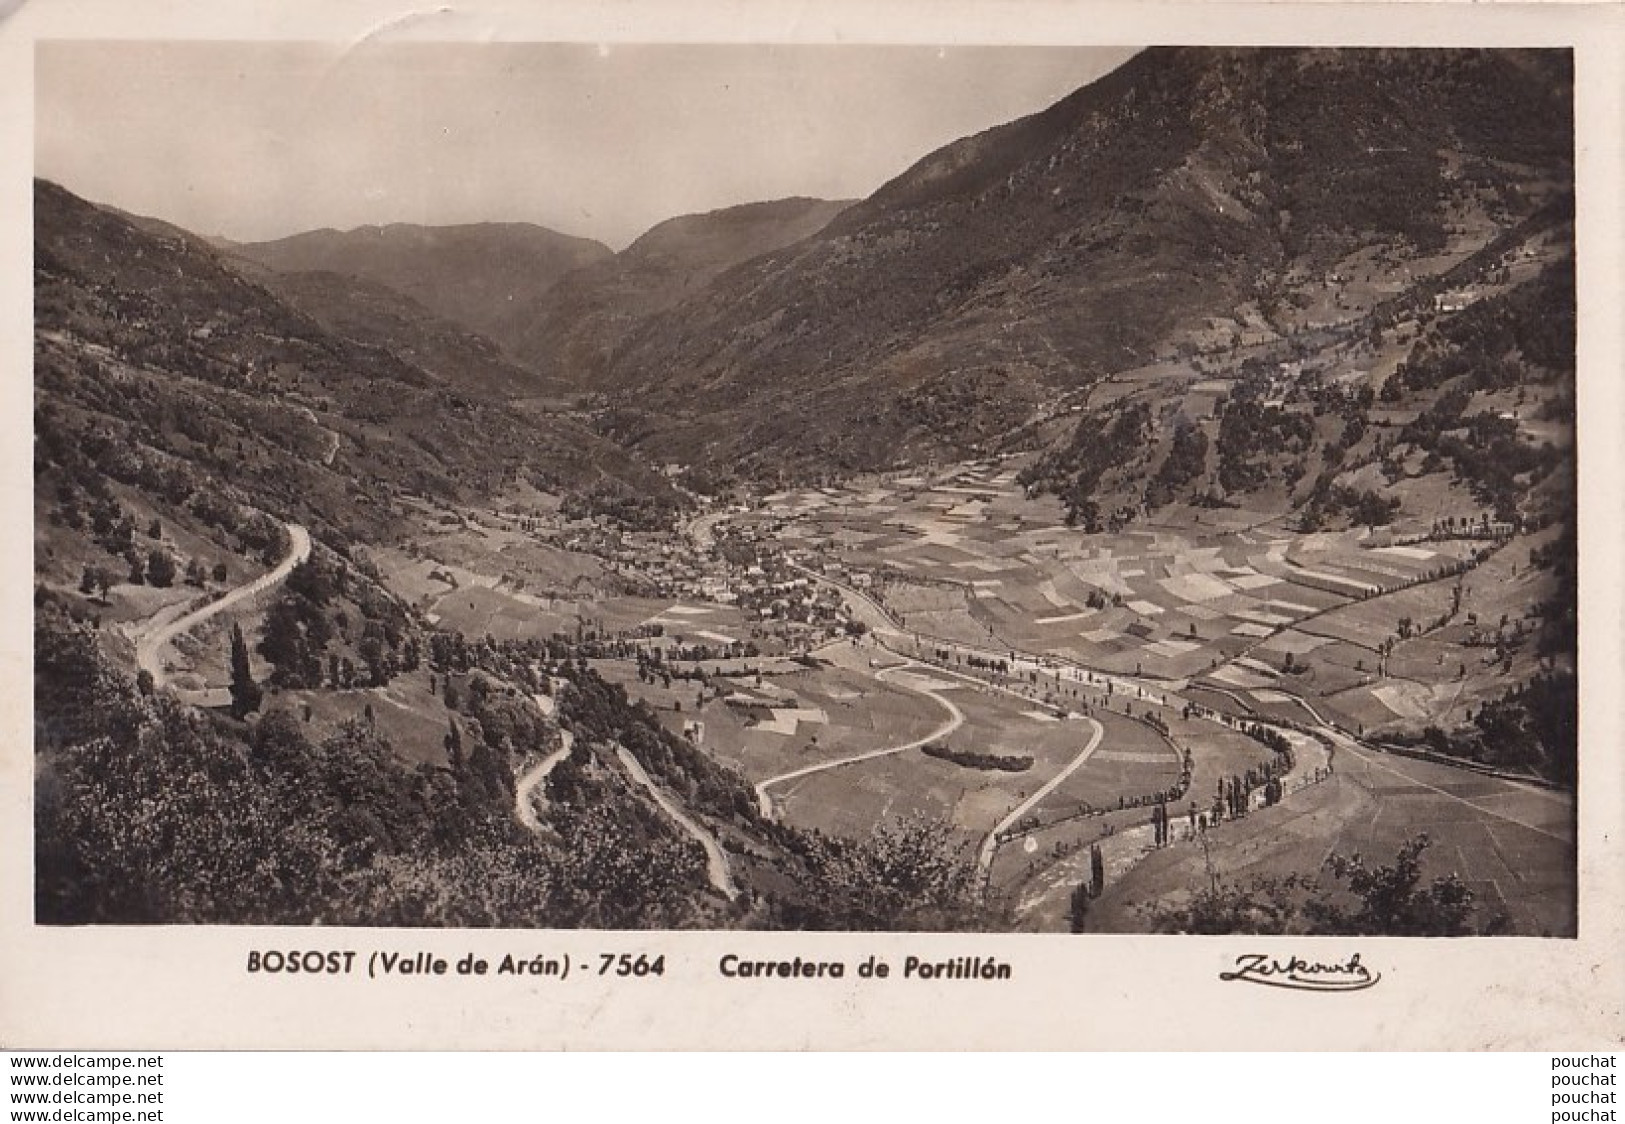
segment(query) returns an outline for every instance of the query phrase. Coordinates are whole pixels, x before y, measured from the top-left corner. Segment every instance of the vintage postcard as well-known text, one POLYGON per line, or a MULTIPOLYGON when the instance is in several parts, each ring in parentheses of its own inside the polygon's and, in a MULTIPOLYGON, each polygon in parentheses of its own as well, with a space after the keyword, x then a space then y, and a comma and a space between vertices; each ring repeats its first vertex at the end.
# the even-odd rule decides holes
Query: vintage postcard
POLYGON ((686 6, 395 9, 74 3, 18 7, 5 21, 5 324, 15 420, 3 495, 33 541, 8 550, 0 1040, 17 1047, 538 1048, 1588 1048, 1625 1040, 1619 593, 1620 8, 975 5, 896 9, 686 6))

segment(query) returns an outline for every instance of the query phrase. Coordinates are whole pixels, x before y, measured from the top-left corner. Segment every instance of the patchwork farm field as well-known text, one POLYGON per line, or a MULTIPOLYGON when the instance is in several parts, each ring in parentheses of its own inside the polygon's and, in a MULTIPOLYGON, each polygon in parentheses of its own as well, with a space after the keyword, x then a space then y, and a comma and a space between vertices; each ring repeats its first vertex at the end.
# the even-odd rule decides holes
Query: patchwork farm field
MULTIPOLYGON (((1153 790, 1137 789, 1124 793, 1128 807, 1116 808, 1115 794, 1102 812, 1080 816, 1080 807, 1052 807, 1048 800, 1037 809, 1042 824, 998 850, 990 871, 989 886, 1002 899, 1017 905, 1023 927, 1064 927, 1066 898, 1079 879, 1088 875, 1087 849, 1098 842, 1105 848, 1107 870, 1122 872, 1141 860, 1150 850, 1151 803, 1143 799, 1137 806, 1132 796, 1149 796, 1153 790)), ((1184 719, 1174 715, 1169 722, 1170 739, 1182 750, 1189 748, 1192 761, 1191 783, 1187 793, 1170 804, 1169 811, 1177 825, 1184 825, 1195 812, 1207 813, 1220 782, 1266 764, 1274 755, 1259 742, 1213 720, 1184 719)), ((1325 763, 1325 752, 1309 738, 1296 738, 1301 747, 1297 775, 1286 782, 1295 789, 1310 780, 1316 768, 1325 763)), ((1164 744, 1169 784, 1178 777, 1172 750, 1164 744)), ((1150 777, 1142 772, 1129 783, 1144 784, 1150 777)), ((1094 715, 1105 723, 1109 716, 1097 710, 1094 715)), ((1131 723, 1150 734, 1143 724, 1131 723)))
POLYGON ((1180 753, 1159 733, 1146 724, 1106 710, 1095 709, 1090 714, 1106 729, 1100 745, 1088 759, 1033 811, 1046 823, 1093 809, 1114 809, 1120 798, 1132 802, 1172 788, 1177 782, 1181 771, 1180 753))
POLYGON ((1204 511, 1175 505, 1159 512, 1156 527, 1081 537, 1051 510, 1027 501, 1008 464, 966 467, 938 478, 899 476, 769 498, 761 516, 792 522, 794 547, 871 578, 871 594, 908 632, 939 641, 1043 653, 1119 674, 1185 679, 1255 650, 1274 663, 1340 642, 1372 651, 1397 629, 1400 617, 1429 620, 1450 607, 1449 583, 1442 581, 1477 544, 1460 539, 1399 546, 1365 529, 1302 535, 1274 528, 1262 513, 1204 511))
MULTIPOLYGON (((632 659, 594 659, 594 670, 653 707, 663 724, 756 784, 762 805, 788 825, 857 839, 911 814, 944 821, 971 852, 982 847, 988 891, 1015 909, 1020 928, 1065 929, 1067 901, 1096 843, 1105 851, 1109 889, 1092 911, 1091 928, 1144 929, 1150 903, 1179 904, 1206 878, 1201 852, 1187 842, 1222 782, 1275 761, 1272 752, 1218 717, 1313 729, 1324 720, 1363 736, 1461 718, 1467 708, 1501 692, 1508 673, 1474 640, 1480 621, 1518 620, 1550 588, 1528 569, 1526 551, 1492 551, 1477 569, 1461 565, 1487 544, 1462 538, 1402 543, 1363 529, 1299 535, 1259 511, 1168 506, 1126 532, 1083 535, 1066 525, 1053 498, 1029 500, 1015 480, 1017 462, 997 462, 772 495, 753 510, 706 517, 705 542, 725 523, 773 543, 797 573, 862 609, 872 635, 823 643, 797 660, 759 612, 695 597, 639 597, 607 592, 595 561, 562 557, 508 525, 448 529, 415 557, 397 552, 380 560, 391 580, 444 627, 506 639, 589 632, 640 636, 641 648, 707 645, 711 658, 666 663, 674 678, 640 676, 632 659), (1177 843, 1159 850, 1150 847, 1150 805, 1179 784, 1189 751, 1191 786, 1173 804, 1177 843), (924 753, 927 743, 951 753, 1032 760, 1017 770, 976 767, 924 753), (1143 721, 1148 714, 1167 724, 1167 737, 1143 721)), ((1315 871, 1332 851, 1387 859, 1410 834, 1430 832, 1429 864, 1463 872, 1488 918, 1504 912, 1518 933, 1573 932, 1572 800, 1528 785, 1368 751, 1338 751, 1334 775, 1317 740, 1294 733, 1300 754, 1285 802, 1207 832, 1214 863, 1226 879, 1315 871)), ((437 761, 443 719, 425 688, 400 681, 372 709, 417 760, 437 761)), ((313 705, 312 723, 326 726, 356 715, 373 693, 355 692, 313 705)))
POLYGON ((1440 582, 1395 592, 1383 597, 1331 610, 1299 626, 1301 631, 1312 636, 1337 640, 1374 651, 1386 638, 1399 636, 1400 620, 1411 620, 1419 629, 1449 611, 1452 601, 1449 582, 1440 582))
MULTIPOLYGON (((1178 782, 1178 752, 1146 725, 1100 707, 1104 672, 1242 719, 1313 726, 1327 716, 1352 732, 1412 727, 1462 713, 1463 697, 1482 697, 1483 653, 1464 659, 1467 614, 1485 615, 1494 591, 1515 580, 1510 558, 1492 553, 1482 570, 1461 567, 1485 542, 1457 538, 1400 545, 1365 530, 1300 535, 1233 511, 1221 527, 1211 513, 1170 506, 1153 529, 1081 537, 1026 505, 1009 469, 982 465, 937 479, 915 476, 804 497, 781 494, 776 510, 799 528, 795 547, 869 577, 870 596, 897 621, 898 640, 920 652, 944 650, 959 667, 975 653, 1012 662, 1006 683, 1063 708, 1088 708, 1106 727, 1100 748, 1025 815, 1037 826, 995 849, 989 887, 1036 903, 1022 921, 1038 928, 1064 927, 1062 883, 1095 841, 1108 840, 1109 865, 1128 878, 1118 906, 1102 902, 1105 928, 1143 928, 1141 879, 1176 898, 1198 857, 1188 845, 1146 855, 1146 807, 1115 808, 1178 782), (1047 669, 1016 652, 1053 657, 1047 669), (1457 622, 1427 633, 1442 616, 1457 622)), ((1572 932, 1573 850, 1560 826, 1573 802, 1559 795, 1450 768, 1350 750, 1327 780, 1308 764, 1285 803, 1214 831, 1211 840, 1236 876, 1315 869, 1334 850, 1389 857, 1409 834, 1432 827, 1430 861, 1463 871, 1489 917, 1505 911, 1518 932, 1572 932)), ((947 816, 970 838, 1012 808, 1044 778, 1035 765, 1030 784, 972 778, 912 751, 802 777, 777 796, 789 821, 843 833, 867 831, 878 819, 910 811, 947 816)), ((1246 772, 1272 757, 1257 741, 1210 721, 1183 719, 1176 706, 1162 710, 1176 745, 1191 747, 1195 770, 1189 802, 1205 808, 1217 779, 1246 772)), ((1302 738, 1312 761, 1326 761, 1325 750, 1302 738)), ((1122 691, 1115 703, 1144 697, 1122 691)))
MULTIPOLYGON (((1424 879, 1457 872, 1474 892, 1481 926, 1503 915, 1516 934, 1571 936, 1575 933, 1573 801, 1568 795, 1422 761, 1345 748, 1337 751, 1335 779, 1236 823, 1227 823, 1207 833, 1214 868, 1232 885, 1248 885, 1253 878, 1316 873, 1330 853, 1359 854, 1370 863, 1391 863, 1401 844, 1421 831, 1428 833, 1430 845, 1424 856, 1424 879)), ((1097 901, 1092 921, 1105 932, 1144 929, 1150 905, 1180 906, 1207 882, 1202 848, 1178 845, 1147 856, 1097 901)))
POLYGON ((779 785, 773 792, 775 807, 787 822, 836 834, 863 835, 885 820, 916 811, 949 818, 968 840, 981 838, 1003 816, 1076 757, 1089 737, 1086 724, 1057 719, 1017 698, 946 677, 935 677, 926 669, 914 682, 944 696, 959 710, 963 723, 933 741, 951 751, 1005 758, 1032 758, 1031 767, 1017 772, 977 768, 929 756, 918 748, 817 772, 779 785))
MULTIPOLYGON (((672 687, 638 682, 634 667, 625 661, 600 661, 594 668, 609 681, 623 684, 631 695, 649 702, 672 733, 690 732, 707 751, 754 782, 811 765, 868 752, 924 737, 944 724, 946 713, 941 705, 903 682, 893 682, 836 665, 810 669, 795 665, 763 676, 760 686, 752 675, 721 679, 731 693, 729 701, 710 701, 697 709, 695 683, 675 680, 672 687)), ((767 667, 772 662, 757 660, 754 664, 767 667)))

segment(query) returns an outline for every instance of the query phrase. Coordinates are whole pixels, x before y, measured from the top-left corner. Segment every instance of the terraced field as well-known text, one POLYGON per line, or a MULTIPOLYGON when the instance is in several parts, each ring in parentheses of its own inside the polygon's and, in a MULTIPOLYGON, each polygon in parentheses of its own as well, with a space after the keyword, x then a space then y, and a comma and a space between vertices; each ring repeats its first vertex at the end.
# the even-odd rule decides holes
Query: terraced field
MULTIPOLYGON (((710 601, 532 593, 511 576, 408 557, 390 559, 395 574, 444 625, 500 638, 660 626, 659 646, 764 640, 764 655, 702 660, 706 678, 640 679, 631 659, 594 660, 595 670, 651 705, 671 732, 685 735, 756 786, 763 811, 795 826, 856 838, 912 813, 945 820, 984 859, 989 893, 1017 904, 1022 928, 1064 929, 1067 898, 1093 843, 1105 847, 1111 884, 1090 924, 1113 930, 1144 928, 1149 903, 1178 903, 1206 878, 1206 859, 1184 839, 1222 781, 1275 760, 1271 752, 1232 724, 1256 720, 1326 730, 1345 741, 1327 778, 1325 742, 1297 735, 1301 757, 1285 803, 1209 830, 1211 861, 1225 878, 1315 871, 1333 850, 1387 860, 1409 835, 1429 831, 1431 866, 1461 871, 1481 903, 1481 920, 1503 913, 1518 933, 1572 933, 1574 869, 1570 797, 1457 769, 1363 750, 1345 738, 1458 717, 1505 675, 1466 642, 1474 621, 1542 594, 1508 551, 1458 576, 1462 561, 1487 544, 1467 538, 1397 544, 1368 530, 1300 535, 1245 509, 1163 508, 1154 525, 1087 537, 1066 526, 1053 499, 1026 499, 1010 463, 966 465, 937 475, 896 475, 770 496, 755 510, 707 517, 706 536, 765 527, 794 571, 842 597, 872 635, 822 644, 809 664, 776 654, 756 614, 710 601), (1189 790, 1174 801, 1175 845, 1150 848, 1150 805, 1179 784, 1188 751, 1194 772, 1189 790), (954 753, 1032 759, 1027 769, 978 768, 922 752, 927 742, 954 753), (1079 759, 1096 722, 1101 738, 1079 759)), ((481 531, 492 558, 526 547, 481 531)))
MULTIPOLYGON (((1210 832, 1214 864, 1229 877, 1316 870, 1333 850, 1387 860, 1411 834, 1430 832, 1429 864, 1461 872, 1479 899, 1481 921, 1501 915, 1520 933, 1573 933, 1572 797, 1455 768, 1363 750, 1344 736, 1459 719, 1469 701, 1504 688, 1462 641, 1483 610, 1511 602, 1501 591, 1516 582, 1514 560, 1481 539, 1443 539, 1398 544, 1366 530, 1299 535, 1239 512, 1163 511, 1158 527, 1082 537, 1024 499, 1008 467, 989 463, 931 477, 916 474, 769 498, 768 516, 787 521, 786 545, 808 559, 838 558, 844 572, 868 573, 875 600, 891 615, 899 651, 969 670, 972 656, 1009 661, 1007 674, 977 674, 1052 707, 1091 712, 1107 725, 1102 747, 1029 813, 1030 825, 996 849, 990 887, 1033 903, 1022 922, 1038 928, 1064 927, 1065 883, 1092 841, 1106 840, 1123 884, 1102 902, 1101 928, 1139 929, 1148 901, 1176 901, 1201 881, 1185 881, 1205 860, 1189 845, 1151 852, 1143 798, 1177 783, 1182 749, 1191 748, 1197 776, 1186 803, 1206 808, 1216 778, 1239 774, 1271 757, 1258 743, 1211 720, 1181 718, 1186 701, 1240 719, 1322 728, 1343 740, 1334 775, 1302 764, 1285 803, 1210 832), (1162 702, 1174 744, 1116 709, 1162 702), (1488 548, 1488 561, 1476 570, 1462 564, 1488 548)), ((970 784, 941 763, 910 753, 808 777, 783 790, 781 807, 791 821, 847 833, 910 810, 948 816, 966 833, 1023 799, 1027 777, 998 776, 970 784)), ((1023 717, 1004 715, 998 744, 1029 738, 1023 717)), ((1301 752, 1325 762, 1325 746, 1303 737, 1301 752)))
POLYGON ((1277 664, 1287 652, 1302 658, 1338 640, 1371 650, 1397 629, 1399 617, 1430 618, 1451 602, 1447 583, 1411 586, 1448 572, 1477 545, 1466 539, 1397 546, 1365 530, 1301 536, 1269 527, 1266 516, 1172 508, 1159 514, 1158 527, 1082 537, 1045 506, 1026 499, 1010 466, 968 466, 940 477, 896 476, 835 488, 769 496, 760 517, 788 522, 784 541, 793 548, 837 553, 843 565, 875 574, 877 596, 912 632, 962 643, 1004 643, 1013 649, 1053 655, 1110 671, 1167 678, 1189 677, 1255 648, 1277 664))

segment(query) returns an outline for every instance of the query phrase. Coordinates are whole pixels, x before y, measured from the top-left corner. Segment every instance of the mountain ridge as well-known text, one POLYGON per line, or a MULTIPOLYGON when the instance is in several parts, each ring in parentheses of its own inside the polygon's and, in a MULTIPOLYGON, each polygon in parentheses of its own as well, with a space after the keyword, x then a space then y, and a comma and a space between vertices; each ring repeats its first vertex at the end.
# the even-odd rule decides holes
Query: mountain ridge
POLYGON ((931 153, 811 237, 747 263, 677 306, 643 320, 617 353, 605 381, 618 398, 607 431, 671 459, 707 458, 752 472, 855 472, 914 457, 973 453, 1054 398, 1141 363, 1249 303, 1278 304, 1303 271, 1324 271, 1372 244, 1417 261, 1444 248, 1454 207, 1475 220, 1502 207, 1509 222, 1534 208, 1528 193, 1549 167, 1565 178, 1561 120, 1570 109, 1565 78, 1510 63, 1498 52, 1405 52, 1167 48, 1148 51, 1047 109, 931 153))
POLYGON ((609 249, 597 241, 568 235, 531 223, 494 222, 436 226, 402 223, 363 226, 346 231, 322 228, 271 241, 234 243, 229 253, 282 272, 333 272, 347 274, 397 290, 441 316, 484 336, 492 332, 507 305, 533 301, 569 272, 611 255, 609 249))
POLYGON ((181 494, 195 493, 205 480, 278 517, 299 520, 328 542, 388 538, 396 498, 409 492, 449 501, 494 491, 519 477, 563 491, 612 483, 672 500, 661 478, 573 419, 533 412, 522 416, 440 378, 382 344, 345 339, 251 280, 196 239, 162 238, 45 180, 35 180, 37 396, 59 429, 104 450, 103 473, 156 483, 166 473, 181 494))
POLYGON ((628 332, 645 319, 702 290, 720 276, 757 257, 816 233, 851 203, 799 197, 736 205, 699 214, 677 216, 655 225, 614 256, 573 271, 529 305, 514 304, 492 331, 505 342, 516 359, 541 373, 584 390, 595 390, 628 332))

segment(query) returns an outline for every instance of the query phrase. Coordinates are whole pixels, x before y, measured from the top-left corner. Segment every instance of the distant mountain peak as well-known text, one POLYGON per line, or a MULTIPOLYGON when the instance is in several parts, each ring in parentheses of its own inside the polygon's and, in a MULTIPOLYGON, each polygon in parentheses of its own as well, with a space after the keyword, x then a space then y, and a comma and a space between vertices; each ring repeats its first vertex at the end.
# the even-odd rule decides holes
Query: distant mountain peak
POLYGON ((1241 325, 1295 277, 1322 275, 1362 247, 1418 260, 1464 244, 1465 229, 1506 229, 1572 176, 1572 78, 1562 51, 1155 48, 1038 112, 934 151, 806 239, 729 270, 676 305, 630 327, 602 377, 622 398, 615 429, 679 461, 698 456, 769 471, 878 468, 904 457, 969 454, 1058 395, 1081 389, 1226 321, 1241 325))
POLYGON ((536 301, 516 300, 494 330, 516 357, 541 373, 584 389, 596 389, 613 353, 638 323, 698 292, 722 274, 819 232, 852 202, 796 197, 731 206, 700 214, 679 216, 658 223, 618 254, 569 275, 536 301))
POLYGON ((536 300, 567 273, 611 256, 609 249, 596 241, 565 235, 533 223, 494 222, 438 226, 399 223, 363 226, 344 232, 328 229, 311 231, 272 241, 231 246, 232 253, 282 272, 331 272, 345 274, 397 290, 441 316, 477 333, 488 334, 512 302, 536 300))

